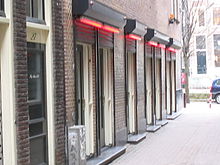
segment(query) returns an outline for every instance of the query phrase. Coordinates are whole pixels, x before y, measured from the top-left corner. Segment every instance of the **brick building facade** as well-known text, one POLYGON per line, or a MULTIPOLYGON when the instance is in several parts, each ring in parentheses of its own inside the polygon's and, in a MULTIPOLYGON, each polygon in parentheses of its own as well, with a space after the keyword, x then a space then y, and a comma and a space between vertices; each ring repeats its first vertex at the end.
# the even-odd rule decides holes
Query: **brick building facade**
POLYGON ((67 149, 69 144, 67 143, 68 127, 78 125, 84 125, 86 129, 86 156, 89 165, 95 163, 102 154, 109 151, 115 157, 125 152, 125 147, 126 142, 137 143, 146 137, 146 131, 156 131, 166 120, 181 109, 180 60, 180 52, 174 49, 181 49, 179 43, 181 34, 179 21, 178 0, 162 1, 143 0, 137 1, 114 0, 110 1, 104 0, 91 1, 85 0, 40 0, 36 1, 32 0, 0 0, 0 31, 1 79, 1 149, 0 164, 22 165, 37 164, 61 165, 69 163, 67 149), (170 13, 175 15, 174 23, 169 23, 170 13), (149 73, 148 63, 151 68, 149 73), (148 89, 151 94, 147 95, 148 89))

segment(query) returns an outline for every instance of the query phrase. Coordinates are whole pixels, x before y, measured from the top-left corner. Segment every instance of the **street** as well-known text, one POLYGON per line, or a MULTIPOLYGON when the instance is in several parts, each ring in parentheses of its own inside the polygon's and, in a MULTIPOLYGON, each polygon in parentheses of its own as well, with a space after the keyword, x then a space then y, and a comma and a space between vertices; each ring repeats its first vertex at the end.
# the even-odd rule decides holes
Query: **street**
POLYGON ((124 165, 191 165, 220 165, 220 105, 213 103, 211 109, 209 108, 209 104, 205 103, 200 103, 198 102, 187 105, 187 108, 182 111, 182 115, 176 119, 171 121, 165 126, 155 133, 148 133, 146 139, 136 145, 127 145, 127 150, 125 154, 111 163, 113 165, 123 164, 124 165))

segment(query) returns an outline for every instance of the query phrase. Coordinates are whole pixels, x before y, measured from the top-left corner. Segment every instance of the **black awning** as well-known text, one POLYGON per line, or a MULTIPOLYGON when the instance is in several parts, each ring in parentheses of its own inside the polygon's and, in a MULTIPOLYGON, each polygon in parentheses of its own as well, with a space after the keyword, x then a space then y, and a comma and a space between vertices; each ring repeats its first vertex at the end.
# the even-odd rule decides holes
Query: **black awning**
POLYGON ((113 9, 108 7, 105 5, 98 2, 94 0, 73 0, 73 16, 77 17, 82 16, 86 16, 97 20, 108 24, 117 27, 122 28, 125 24, 125 15, 113 9))
POLYGON ((127 22, 124 28, 126 34, 128 34, 132 33, 142 36, 146 33, 146 29, 147 30, 145 25, 141 23, 136 20, 132 19, 127 19, 127 22))
POLYGON ((161 44, 166 45, 169 43, 169 37, 162 33, 153 29, 149 28, 148 27, 147 32, 144 37, 145 39, 145 41, 153 41, 161 44))
POLYGON ((168 42, 167 47, 171 47, 175 49, 180 49, 182 47, 181 42, 178 41, 172 38, 170 38, 169 40, 169 44, 168 42))

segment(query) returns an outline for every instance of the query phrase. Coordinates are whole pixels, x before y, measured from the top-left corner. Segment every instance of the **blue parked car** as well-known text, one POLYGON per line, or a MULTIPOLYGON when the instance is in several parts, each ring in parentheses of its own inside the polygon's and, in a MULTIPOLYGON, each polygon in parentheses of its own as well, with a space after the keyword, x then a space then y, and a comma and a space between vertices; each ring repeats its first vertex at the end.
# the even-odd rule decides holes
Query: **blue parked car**
POLYGON ((210 91, 210 92, 212 96, 212 100, 213 100, 219 104, 220 104, 220 79, 217 79, 213 81, 212 84, 210 91))

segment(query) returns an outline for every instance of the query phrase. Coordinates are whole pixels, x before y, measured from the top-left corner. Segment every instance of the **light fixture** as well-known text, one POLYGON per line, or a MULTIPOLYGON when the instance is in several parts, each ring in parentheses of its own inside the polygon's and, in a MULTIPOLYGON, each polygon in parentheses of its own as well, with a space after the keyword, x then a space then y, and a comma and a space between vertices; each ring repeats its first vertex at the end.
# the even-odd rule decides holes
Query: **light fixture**
POLYGON ((109 32, 118 33, 120 32, 119 29, 116 28, 108 25, 105 25, 101 28, 104 30, 109 32))
POLYGON ((127 37, 128 38, 136 40, 141 40, 141 37, 137 35, 133 34, 128 34, 127 37))
POLYGON ((166 46, 162 44, 158 44, 158 46, 156 47, 163 49, 167 48, 166 47, 166 46))
POLYGON ((81 18, 80 17, 79 22, 95 27, 98 28, 102 28, 103 26, 103 24, 99 22, 85 18, 81 18))
POLYGON ((168 50, 168 51, 176 53, 177 51, 177 50, 171 47, 170 47, 166 49, 168 50))
POLYGON ((153 41, 148 41, 147 44, 151 46, 155 47, 159 46, 157 45, 159 44, 153 41))

